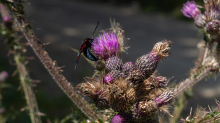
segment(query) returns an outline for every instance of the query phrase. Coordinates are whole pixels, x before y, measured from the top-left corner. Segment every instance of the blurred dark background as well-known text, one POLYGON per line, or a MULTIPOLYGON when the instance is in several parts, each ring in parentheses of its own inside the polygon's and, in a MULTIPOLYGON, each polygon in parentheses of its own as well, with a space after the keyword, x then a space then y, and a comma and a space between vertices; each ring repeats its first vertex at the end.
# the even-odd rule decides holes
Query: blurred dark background
MULTIPOLYGON (((27 0, 24 4, 27 19, 32 26, 38 38, 44 43, 51 43, 44 47, 53 60, 57 60, 58 66, 65 66, 63 74, 74 86, 83 81, 83 77, 93 75, 94 68, 81 56, 76 71, 74 69, 77 53, 73 52, 69 47, 79 49, 84 38, 90 38, 99 19, 100 24, 96 32, 97 37, 101 30, 106 29, 110 27, 110 18, 115 20, 120 23, 125 32, 125 37, 131 39, 126 42, 126 46, 130 46, 127 52, 122 54, 122 59, 124 63, 128 61, 134 62, 138 57, 151 51, 155 43, 164 39, 170 40, 174 42, 171 52, 171 56, 167 59, 160 62, 157 69, 159 74, 166 77, 171 78, 171 83, 177 83, 185 79, 188 75, 188 71, 192 68, 199 53, 197 46, 202 37, 192 20, 183 17, 180 10, 182 6, 188 0, 139 0, 135 1, 131 0, 83 0, 79 1, 71 0, 27 0)), ((42 117, 44 123, 48 119, 54 120, 61 119, 75 110, 74 105, 61 90, 37 58, 30 47, 27 47, 27 56, 33 56, 36 58, 30 61, 27 66, 30 72, 31 79, 42 81, 34 88, 39 106, 40 111, 47 115, 42 117)), ((23 92, 19 88, 19 81, 17 76, 11 77, 6 82, 14 85, 14 87, 3 90, 3 105, 7 112, 14 111, 9 116, 8 123, 22 123, 30 122, 27 111, 20 113, 20 109, 25 108, 25 102, 23 92)), ((189 114, 191 106, 194 110, 199 105, 203 107, 211 106, 216 106, 214 98, 219 100, 220 90, 219 78, 215 80, 211 77, 210 79, 204 80, 195 85, 193 98, 189 100, 187 107, 184 109, 182 117, 184 118, 189 114)), ((11 76, 14 72, 13 60, 7 57, 7 47, 2 40, 0 43, 0 70, 7 70, 11 76)), ((199 5, 202 5, 202 0, 197 0, 199 5)), ((21 41, 26 42, 24 38, 21 41)))

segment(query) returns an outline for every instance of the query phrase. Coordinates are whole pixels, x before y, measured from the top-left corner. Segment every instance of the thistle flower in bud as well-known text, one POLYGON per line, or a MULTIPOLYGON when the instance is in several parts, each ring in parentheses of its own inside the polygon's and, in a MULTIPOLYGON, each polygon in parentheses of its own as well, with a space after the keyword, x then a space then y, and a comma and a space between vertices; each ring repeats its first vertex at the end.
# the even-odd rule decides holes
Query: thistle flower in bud
POLYGON ((91 82, 87 81, 88 82, 78 84, 76 87, 81 93, 89 97, 93 100, 97 107, 101 108, 102 109, 109 108, 109 104, 107 100, 107 96, 105 94, 106 90, 105 90, 101 81, 102 79, 100 78, 96 80, 95 79, 92 81, 91 82))
POLYGON ((105 63, 105 66, 108 71, 117 70, 121 70, 121 68, 123 64, 122 60, 118 57, 117 56, 113 56, 113 57, 108 58, 105 63))
POLYGON ((157 76, 159 77, 154 77, 154 78, 156 81, 159 87, 163 87, 167 86, 168 80, 167 82, 167 78, 162 76, 157 76))
POLYGON ((92 43, 92 50, 95 56, 96 56, 100 59, 108 59, 110 57, 119 55, 118 54, 118 50, 119 52, 120 45, 117 38, 116 34, 111 32, 112 31, 108 32, 103 32, 103 35, 99 35, 99 37, 93 39, 95 40, 92 43))
POLYGON ((6 71, 2 71, 0 74, 0 82, 4 82, 9 76, 9 75, 6 71))
POLYGON ((146 100, 146 98, 149 94, 150 91, 155 88, 154 84, 154 80, 155 81, 153 77, 149 77, 149 78, 144 80, 144 81, 139 83, 135 88, 135 92, 137 101, 146 100))
POLYGON ((187 1, 183 6, 182 10, 180 11, 184 14, 183 15, 189 18, 193 18, 193 19, 197 16, 201 14, 201 12, 198 8, 195 2, 196 1, 187 1))
POLYGON ((132 121, 131 122, 132 118, 131 115, 127 113, 120 113, 116 115, 112 118, 111 123, 131 123, 132 121))
POLYGON ((169 56, 172 42, 170 41, 165 41, 167 40, 156 43, 151 52, 147 54, 142 56, 136 60, 135 66, 144 74, 145 78, 148 78, 155 70, 159 61, 165 57, 168 57, 169 56))
POLYGON ((206 25, 205 29, 207 33, 212 34, 218 34, 220 26, 220 21, 218 20, 213 20, 209 22, 206 24, 206 25))
POLYGON ((108 85, 110 82, 112 84, 115 79, 119 79, 119 78, 124 76, 123 72, 122 74, 121 71, 117 70, 113 70, 107 74, 104 79, 104 83, 108 85))
POLYGON ((198 15, 194 18, 194 22, 197 27, 200 28, 204 27, 206 23, 205 19, 205 15, 201 14, 199 15, 198 15))
POLYGON ((122 68, 122 72, 126 75, 129 75, 129 72, 133 69, 134 65, 132 62, 125 62, 127 63, 123 64, 122 68))
POLYGON ((158 97, 154 98, 154 102, 156 102, 157 106, 160 107, 167 104, 171 102, 173 98, 173 92, 169 91, 171 92, 164 92, 158 97))
POLYGON ((141 70, 138 69, 134 67, 129 73, 129 81, 133 83, 135 85, 143 81, 145 77, 141 70))

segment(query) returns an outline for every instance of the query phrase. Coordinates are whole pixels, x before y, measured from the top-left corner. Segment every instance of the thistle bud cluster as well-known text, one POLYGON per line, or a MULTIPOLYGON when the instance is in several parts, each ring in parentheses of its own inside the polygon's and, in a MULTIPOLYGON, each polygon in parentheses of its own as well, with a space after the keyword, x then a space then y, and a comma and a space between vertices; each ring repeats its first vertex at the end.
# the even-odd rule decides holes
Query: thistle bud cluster
POLYGON ((112 118, 112 123, 133 123, 150 122, 152 118, 156 113, 160 109, 165 105, 170 104, 173 100, 173 94, 167 86, 168 81, 166 77, 160 76, 154 76, 153 74, 160 60, 169 56, 171 47, 171 41, 164 40, 160 42, 156 43, 151 52, 142 56, 137 59, 135 63, 131 62, 126 62, 123 64, 122 60, 119 58, 122 51, 126 49, 123 45, 124 38, 123 31, 119 26, 119 24, 111 23, 112 28, 110 28, 108 32, 105 32, 97 38, 95 38, 92 46, 92 50, 95 55, 100 58, 97 62, 96 61, 100 75, 95 78, 87 78, 85 83, 81 83, 77 85, 78 90, 83 94, 91 98, 98 108, 103 109, 112 108, 115 112, 119 113, 112 118), (104 67, 100 70, 100 66, 104 67), (101 66, 100 63, 105 64, 101 66))
POLYGON ((219 46, 220 32, 220 17, 219 4, 219 0, 204 0, 204 7, 196 5, 195 1, 187 1, 187 3, 183 5, 182 12, 186 17, 192 18, 194 19, 194 23, 198 26, 197 27, 201 28, 204 33, 204 39, 206 43, 206 49, 204 57, 202 63, 202 65, 206 66, 210 66, 214 68, 216 68, 220 67, 219 63, 220 57, 219 58, 220 49, 219 51, 220 45, 219 46), (199 8, 204 8, 205 10, 203 14, 199 9, 199 8))

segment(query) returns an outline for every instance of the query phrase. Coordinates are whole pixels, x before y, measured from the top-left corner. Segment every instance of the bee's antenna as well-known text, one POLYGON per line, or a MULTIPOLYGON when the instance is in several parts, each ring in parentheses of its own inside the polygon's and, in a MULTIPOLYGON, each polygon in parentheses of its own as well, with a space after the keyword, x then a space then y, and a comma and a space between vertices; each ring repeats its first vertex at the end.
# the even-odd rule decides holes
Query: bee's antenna
POLYGON ((99 24, 99 20, 97 24, 97 25, 93 33, 92 40, 94 38, 95 32, 99 24))

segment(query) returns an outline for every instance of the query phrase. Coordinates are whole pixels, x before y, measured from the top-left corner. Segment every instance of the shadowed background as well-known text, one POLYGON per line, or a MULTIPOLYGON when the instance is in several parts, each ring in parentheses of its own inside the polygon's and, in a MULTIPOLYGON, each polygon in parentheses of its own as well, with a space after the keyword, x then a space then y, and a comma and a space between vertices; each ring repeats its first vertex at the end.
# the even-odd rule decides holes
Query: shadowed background
MULTIPOLYGON (((73 52, 69 47, 79 49, 84 38, 91 38, 98 20, 100 21, 96 34, 97 37, 101 30, 106 29, 110 27, 110 18, 114 19, 121 24, 122 27, 125 31, 125 37, 130 39, 124 44, 131 47, 127 51, 128 54, 124 53, 122 55, 122 59, 124 63, 130 61, 134 62, 139 57, 151 51, 155 43, 164 39, 170 40, 174 43, 171 50, 171 54, 169 58, 159 62, 157 69, 159 74, 166 77, 171 78, 171 82, 175 82, 177 83, 183 80, 188 76, 188 72, 194 65, 194 63, 199 53, 199 51, 196 45, 200 40, 202 36, 199 36, 198 30, 192 21, 186 21, 174 18, 176 17, 180 17, 182 4, 187 2, 183 0, 176 3, 176 7, 171 6, 164 4, 166 7, 158 9, 157 4, 161 5, 163 3, 151 3, 151 9, 146 1, 144 4, 143 1, 133 1, 125 2, 122 0, 117 2, 115 1, 95 1, 95 2, 67 0, 29 0, 24 4, 27 19, 31 25, 32 25, 36 35, 42 43, 51 43, 45 46, 45 49, 53 60, 57 60, 58 66, 65 66, 63 74, 74 86, 83 81, 83 77, 87 76, 92 77, 94 68, 82 57, 80 59, 76 70, 74 70, 77 53, 73 52)), ((39 106, 40 111, 47 115, 41 118, 45 120, 49 117, 52 121, 56 118, 60 119, 72 112, 73 108, 73 104, 60 89, 35 55, 30 47, 27 47, 28 51, 26 56, 33 56, 36 58, 30 61, 28 65, 31 78, 35 80, 40 80, 41 82, 34 88, 39 106)), ((185 118, 189 114, 191 106, 194 110, 199 105, 203 107, 211 106, 216 106, 214 99, 219 99, 220 91, 220 85, 218 77, 215 82, 211 76, 211 78, 200 82, 194 86, 194 94, 193 98, 189 100, 187 107, 184 110, 182 116, 185 118)), ((7 64, 5 59, 7 52, 4 42, 0 42, 0 53, 2 61, 7 64)), ((13 67, 9 70, 11 75, 14 69, 13 67)), ((13 101, 14 98, 9 98, 7 101, 13 101)), ((15 93, 23 93, 19 91, 15 93)))

